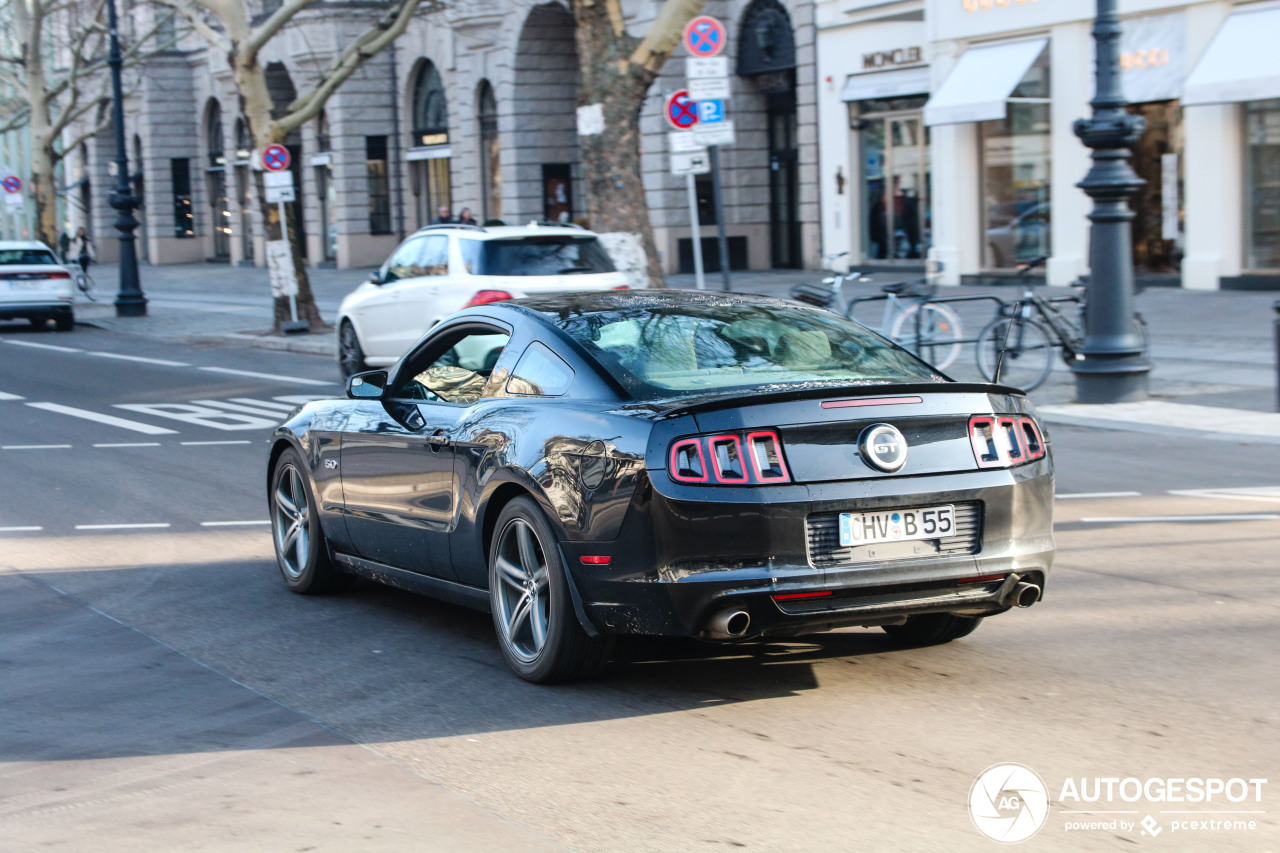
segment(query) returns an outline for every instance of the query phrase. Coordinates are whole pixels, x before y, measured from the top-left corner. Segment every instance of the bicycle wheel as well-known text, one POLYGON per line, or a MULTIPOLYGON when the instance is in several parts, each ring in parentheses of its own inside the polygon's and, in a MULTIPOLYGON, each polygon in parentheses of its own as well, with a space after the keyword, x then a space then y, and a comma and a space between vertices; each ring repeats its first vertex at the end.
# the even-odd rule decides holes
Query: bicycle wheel
POLYGON ((895 343, 911 351, 940 370, 945 369, 955 362, 961 351, 962 328, 959 317, 950 309, 936 303, 923 303, 923 312, 919 316, 919 341, 917 341, 916 318, 922 307, 918 302, 904 309, 892 323, 889 336, 895 343))
POLYGON ((78 289, 91 301, 97 301, 94 294, 95 284, 93 280, 86 271, 81 271, 76 277, 78 289))
POLYGON ((988 381, 995 381, 997 364, 1000 364, 999 382, 1028 391, 1041 386, 1051 372, 1054 347, 1048 332, 1039 322, 1018 316, 1013 318, 1001 317, 988 324, 981 332, 976 343, 978 368, 988 381), (1005 350, 1002 365, 1000 361, 1001 349, 1005 350))

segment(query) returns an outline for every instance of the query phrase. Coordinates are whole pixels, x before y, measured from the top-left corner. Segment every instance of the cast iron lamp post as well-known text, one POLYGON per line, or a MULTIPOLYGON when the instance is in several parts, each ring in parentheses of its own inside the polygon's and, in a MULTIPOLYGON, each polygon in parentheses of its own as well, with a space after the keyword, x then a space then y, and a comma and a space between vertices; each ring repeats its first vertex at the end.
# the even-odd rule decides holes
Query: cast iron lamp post
POLYGON ((113 98, 113 123, 116 146, 116 170, 117 184, 108 202, 118 213, 115 225, 119 233, 120 248, 119 291, 115 303, 117 317, 145 317, 147 301, 140 286, 134 231, 139 224, 133 214, 139 203, 130 186, 124 123, 124 113, 121 74, 123 61, 118 38, 117 14, 114 0, 107 0, 109 23, 109 64, 111 71, 113 98))
POLYGON ((1095 202, 1090 218, 1090 271, 1084 329, 1083 358, 1071 366, 1077 381, 1077 401, 1083 403, 1111 403, 1146 399, 1150 366, 1134 324, 1134 287, 1131 222, 1134 216, 1126 202, 1143 183, 1129 164, 1130 148, 1139 139, 1146 125, 1142 118, 1125 112, 1126 101, 1121 91, 1119 57, 1120 25, 1114 0, 1097 0, 1096 20, 1092 32, 1096 44, 1095 96, 1091 102, 1092 118, 1076 120, 1073 131, 1092 151, 1093 165, 1078 186, 1095 202))

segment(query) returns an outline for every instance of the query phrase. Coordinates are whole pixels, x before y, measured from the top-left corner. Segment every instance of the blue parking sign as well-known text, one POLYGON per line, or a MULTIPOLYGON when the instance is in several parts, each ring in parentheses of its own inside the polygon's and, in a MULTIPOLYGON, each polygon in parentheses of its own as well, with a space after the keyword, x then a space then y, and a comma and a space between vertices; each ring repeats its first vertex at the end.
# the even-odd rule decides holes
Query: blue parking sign
POLYGON ((726 120, 724 104, 724 100, 703 100, 698 102, 698 118, 700 124, 720 123, 726 120))

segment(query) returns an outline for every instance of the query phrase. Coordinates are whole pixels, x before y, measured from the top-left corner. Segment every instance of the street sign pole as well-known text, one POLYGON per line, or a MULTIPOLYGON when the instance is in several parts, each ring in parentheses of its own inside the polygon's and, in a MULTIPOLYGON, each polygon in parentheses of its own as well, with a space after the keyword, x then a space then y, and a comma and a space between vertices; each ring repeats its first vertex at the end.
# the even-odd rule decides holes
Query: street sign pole
POLYGON ((694 262, 696 286, 697 290, 705 290, 705 281, 701 242, 701 237, 699 217, 697 206, 696 183, 695 175, 691 172, 686 174, 687 189, 690 213, 693 258, 694 262))
POLYGON ((717 226, 718 253, 722 279, 722 290, 727 292, 732 290, 729 264, 729 256, 726 232, 722 192, 721 172, 719 163, 718 146, 713 145, 708 147, 712 175, 714 204, 717 226))

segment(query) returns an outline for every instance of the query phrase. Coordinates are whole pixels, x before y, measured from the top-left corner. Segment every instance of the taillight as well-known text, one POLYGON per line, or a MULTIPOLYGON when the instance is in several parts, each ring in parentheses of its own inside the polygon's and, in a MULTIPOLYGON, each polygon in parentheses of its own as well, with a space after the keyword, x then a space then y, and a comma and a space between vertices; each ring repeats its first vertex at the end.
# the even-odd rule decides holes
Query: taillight
POLYGON ((618 291, 619 290, 627 290, 631 289, 629 285, 625 284, 613 287, 612 290, 618 291))
POLYGON ((514 298, 511 294, 505 291, 484 289, 476 292, 473 296, 463 307, 465 308, 488 304, 512 299, 514 298))
POLYGON ((792 482, 785 461, 781 440, 775 431, 757 431, 745 434, 733 433, 679 439, 671 445, 668 461, 668 473, 675 482, 721 485, 763 485, 792 482))
POLYGON ((1021 415, 1013 416, 978 415, 969 419, 969 437, 976 461, 980 468, 1007 468, 1027 463, 1045 457, 1046 449, 1038 424, 1030 417, 1021 415))
POLYGON ((66 272, 49 272, 46 277, 49 279, 70 279, 71 277, 70 273, 66 272))

